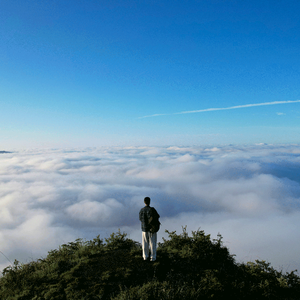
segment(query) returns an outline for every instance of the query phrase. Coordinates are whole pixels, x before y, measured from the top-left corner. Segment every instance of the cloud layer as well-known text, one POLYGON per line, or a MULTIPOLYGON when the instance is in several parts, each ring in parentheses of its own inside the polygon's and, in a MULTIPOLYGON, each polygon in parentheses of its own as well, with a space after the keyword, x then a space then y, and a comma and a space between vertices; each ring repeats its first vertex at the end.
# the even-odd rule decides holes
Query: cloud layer
POLYGON ((0 268, 2 269, 15 259, 25 262, 46 256, 48 251, 77 238, 92 239, 98 234, 103 238, 119 228, 129 234, 130 238, 140 241, 141 235, 138 213, 143 204, 143 198, 148 195, 161 216, 162 228, 158 236, 166 236, 164 229, 181 231, 181 227, 186 225, 189 231, 200 228, 214 237, 219 233, 224 237, 225 244, 239 261, 263 259, 271 262, 274 267, 287 271, 299 268, 298 255, 300 244, 298 237, 298 230, 300 223, 300 147, 295 145, 278 146, 266 145, 256 145, 245 147, 221 147, 217 148, 169 147, 160 148, 148 147, 104 148, 61 150, 37 150, 0 154, 0 252, 0 268))

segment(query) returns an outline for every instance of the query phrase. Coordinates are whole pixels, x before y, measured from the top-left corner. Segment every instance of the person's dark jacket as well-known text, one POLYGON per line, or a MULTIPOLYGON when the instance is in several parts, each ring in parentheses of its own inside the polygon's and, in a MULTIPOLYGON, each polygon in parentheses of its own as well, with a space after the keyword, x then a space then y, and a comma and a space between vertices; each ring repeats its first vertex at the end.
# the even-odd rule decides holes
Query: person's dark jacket
POLYGON ((154 215, 152 214, 157 214, 158 218, 160 217, 155 208, 148 206, 146 206, 142 208, 139 213, 139 219, 141 222, 141 227, 143 232, 151 231, 150 230, 150 226, 148 225, 148 221, 151 216, 153 217, 154 215))

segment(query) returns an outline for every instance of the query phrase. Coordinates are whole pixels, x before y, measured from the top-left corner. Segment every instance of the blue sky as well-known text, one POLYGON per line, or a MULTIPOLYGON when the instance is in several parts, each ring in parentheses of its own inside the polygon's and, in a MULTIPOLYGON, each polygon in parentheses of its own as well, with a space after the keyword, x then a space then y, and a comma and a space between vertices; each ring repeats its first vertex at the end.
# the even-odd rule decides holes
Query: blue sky
POLYGON ((299 102, 187 114, 175 114, 179 112, 221 108, 279 101, 295 101, 300 99, 299 85, 300 81, 300 38, 299 1, 173 1, 58 1, 13 0, 0 2, 0 116, 1 120, 0 129, 1 145, 2 149, 36 147, 71 147, 113 145, 186 145, 264 143, 299 143, 300 106, 299 102), (145 118, 157 114, 165 115, 145 118))

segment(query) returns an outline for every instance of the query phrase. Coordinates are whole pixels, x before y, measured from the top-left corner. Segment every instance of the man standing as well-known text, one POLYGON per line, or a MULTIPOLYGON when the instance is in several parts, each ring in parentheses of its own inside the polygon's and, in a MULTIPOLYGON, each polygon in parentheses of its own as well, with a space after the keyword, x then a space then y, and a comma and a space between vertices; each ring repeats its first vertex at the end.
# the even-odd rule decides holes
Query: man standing
POLYGON ((158 224, 160 224, 158 220, 159 216, 160 217, 155 208, 151 207, 150 206, 150 200, 149 196, 144 198, 145 207, 142 208, 139 213, 139 220, 141 221, 142 233, 142 252, 143 258, 144 260, 148 260, 149 256, 149 247, 150 249, 151 254, 150 259, 150 261, 154 261, 156 260, 156 256, 157 230, 159 229, 153 229, 153 223, 158 222, 158 224))

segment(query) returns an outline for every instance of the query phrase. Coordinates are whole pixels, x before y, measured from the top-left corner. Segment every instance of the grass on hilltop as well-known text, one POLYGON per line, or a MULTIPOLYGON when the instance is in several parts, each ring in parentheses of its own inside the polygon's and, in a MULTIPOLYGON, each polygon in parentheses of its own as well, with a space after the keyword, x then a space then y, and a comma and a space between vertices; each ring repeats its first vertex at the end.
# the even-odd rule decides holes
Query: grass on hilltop
POLYGON ((236 263, 233 256, 223 244, 221 235, 216 239, 212 239, 201 230, 194 231, 190 237, 184 227, 183 232, 179 234, 167 231, 169 238, 158 244, 157 254, 158 258, 156 262, 146 262, 142 260, 140 244, 128 238, 126 234, 119 231, 103 241, 99 236, 89 241, 78 240, 60 246, 58 250, 51 250, 46 258, 24 264, 15 261, 14 265, 3 269, 3 275, 0 279, 0 299, 67 300, 84 300, 104 299, 117 300, 134 299, 138 300, 155 299, 249 299, 300 299, 300 278, 293 272, 283 274, 272 267, 264 261, 258 261, 244 264, 236 263))

